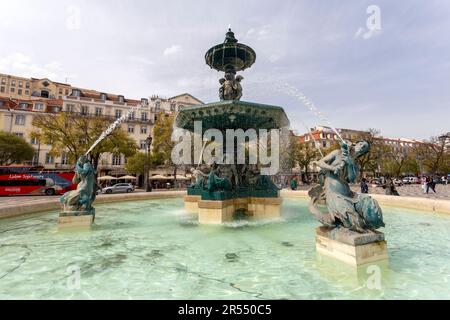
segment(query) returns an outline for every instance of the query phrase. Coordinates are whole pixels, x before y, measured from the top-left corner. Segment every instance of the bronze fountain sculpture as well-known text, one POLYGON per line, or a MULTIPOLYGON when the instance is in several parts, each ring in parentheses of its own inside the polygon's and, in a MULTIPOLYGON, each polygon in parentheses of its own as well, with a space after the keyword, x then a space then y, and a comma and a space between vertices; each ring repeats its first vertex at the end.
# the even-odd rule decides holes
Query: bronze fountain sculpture
POLYGON ((340 150, 335 150, 315 163, 320 169, 320 183, 309 190, 310 201, 309 210, 323 226, 316 229, 316 250, 323 254, 356 266, 388 259, 386 242, 384 238, 384 234, 375 230, 384 226, 382 211, 377 201, 366 194, 357 194, 350 189, 349 183, 354 183, 359 174, 359 170, 356 160, 370 151, 370 144, 366 141, 362 140, 352 144, 342 140, 340 150))

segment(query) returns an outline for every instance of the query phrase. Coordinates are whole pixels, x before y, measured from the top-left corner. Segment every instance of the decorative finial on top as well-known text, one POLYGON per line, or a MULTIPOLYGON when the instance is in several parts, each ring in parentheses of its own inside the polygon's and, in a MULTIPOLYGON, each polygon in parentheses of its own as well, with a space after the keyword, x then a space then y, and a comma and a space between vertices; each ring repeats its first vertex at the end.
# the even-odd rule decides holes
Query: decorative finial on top
POLYGON ((233 32, 231 30, 231 26, 228 30, 227 34, 226 32, 226 37, 224 43, 237 43, 238 41, 235 37, 233 32))
POLYGON ((241 82, 244 78, 240 75, 236 75, 238 71, 241 71, 251 67, 256 59, 256 54, 252 48, 244 44, 238 42, 231 29, 231 25, 230 24, 226 35, 224 43, 216 45, 208 50, 205 56, 205 61, 207 65, 216 70, 225 72, 224 78, 220 79, 221 86, 219 90, 219 96, 221 100, 239 100, 242 95, 242 89, 241 82))

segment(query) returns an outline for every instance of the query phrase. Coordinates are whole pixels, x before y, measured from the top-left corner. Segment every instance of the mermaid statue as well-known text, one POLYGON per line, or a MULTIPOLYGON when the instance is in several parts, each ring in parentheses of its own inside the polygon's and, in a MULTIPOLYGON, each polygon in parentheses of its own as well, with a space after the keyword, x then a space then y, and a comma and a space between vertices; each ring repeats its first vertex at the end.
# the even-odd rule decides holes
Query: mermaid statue
POLYGON ((74 183, 78 183, 76 190, 69 191, 60 197, 60 201, 63 206, 63 215, 83 215, 94 214, 95 210, 92 206, 92 202, 96 199, 96 190, 97 186, 95 180, 95 170, 92 165, 87 156, 83 155, 78 159, 75 168, 75 175, 72 182, 74 183))
POLYGON ((344 228, 361 233, 373 233, 376 229, 384 226, 382 215, 382 211, 376 200, 365 194, 358 194, 350 190, 349 183, 354 183, 358 175, 359 169, 356 162, 358 158, 368 153, 370 149, 370 145, 367 141, 361 140, 352 145, 347 142, 342 142, 340 150, 335 150, 315 163, 321 170, 319 176, 319 184, 313 187, 309 192, 311 199, 309 206, 310 212, 324 225, 330 227, 344 228), (320 207, 326 204, 327 212, 324 212, 320 207))

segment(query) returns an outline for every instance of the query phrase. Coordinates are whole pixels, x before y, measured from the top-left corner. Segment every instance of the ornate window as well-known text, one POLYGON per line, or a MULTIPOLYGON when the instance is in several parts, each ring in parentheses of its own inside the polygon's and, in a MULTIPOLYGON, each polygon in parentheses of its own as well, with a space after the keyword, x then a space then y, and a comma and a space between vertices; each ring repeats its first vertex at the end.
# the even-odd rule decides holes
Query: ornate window
POLYGON ((15 124, 18 125, 25 125, 25 115, 16 115, 15 124))
POLYGON ((121 155, 113 155, 112 158, 112 165, 121 165, 121 155))
POLYGON ((56 161, 55 160, 54 156, 53 156, 48 153, 46 153, 45 159, 45 163, 48 164, 52 164, 56 161))

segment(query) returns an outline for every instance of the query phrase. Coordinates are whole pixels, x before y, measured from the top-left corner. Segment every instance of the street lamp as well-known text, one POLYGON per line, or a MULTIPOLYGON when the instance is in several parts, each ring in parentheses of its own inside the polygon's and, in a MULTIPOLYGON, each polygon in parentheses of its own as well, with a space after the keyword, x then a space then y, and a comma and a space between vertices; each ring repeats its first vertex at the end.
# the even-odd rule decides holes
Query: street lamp
POLYGON ((149 159, 150 149, 152 141, 152 137, 150 134, 146 139, 146 150, 145 165, 144 180, 145 178, 144 184, 146 193, 147 192, 151 192, 152 189, 150 184, 149 183, 149 159))

